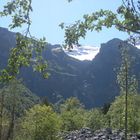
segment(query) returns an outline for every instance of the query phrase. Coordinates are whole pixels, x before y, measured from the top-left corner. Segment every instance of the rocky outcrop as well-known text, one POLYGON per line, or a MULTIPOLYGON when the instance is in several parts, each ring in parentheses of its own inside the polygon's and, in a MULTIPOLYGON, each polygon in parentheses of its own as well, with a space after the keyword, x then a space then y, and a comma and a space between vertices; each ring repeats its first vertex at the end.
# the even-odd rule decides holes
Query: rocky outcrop
MULTIPOLYGON (((95 131, 93 131, 89 128, 82 128, 82 129, 70 132, 70 133, 64 135, 63 138, 65 140, 124 140, 124 131, 120 130, 113 130, 109 128, 95 131)), ((140 135, 138 134, 128 134, 128 139, 131 140, 140 140, 140 135)))

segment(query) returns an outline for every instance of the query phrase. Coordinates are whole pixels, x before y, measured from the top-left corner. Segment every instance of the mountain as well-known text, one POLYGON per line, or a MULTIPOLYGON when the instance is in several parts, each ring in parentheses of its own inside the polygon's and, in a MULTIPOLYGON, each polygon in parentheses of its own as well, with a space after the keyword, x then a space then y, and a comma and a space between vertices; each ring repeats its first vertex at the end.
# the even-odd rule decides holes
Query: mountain
POLYGON ((85 60, 90 60, 94 59, 97 54, 99 53, 100 47, 89 46, 87 45, 85 46, 74 46, 72 50, 70 51, 65 49, 63 50, 67 53, 66 54, 72 57, 82 61, 85 60))
MULTIPOLYGON (((20 75, 24 80, 25 81, 25 85, 34 93, 35 93, 40 96, 47 96, 50 101, 54 102, 58 101, 61 97, 65 98, 73 96, 77 96, 76 90, 79 86, 82 79, 81 80, 81 76, 84 70, 90 62, 88 61, 80 61, 69 56, 63 51, 60 45, 54 45, 48 44, 46 49, 43 54, 44 59, 47 59, 48 65, 49 66, 48 71, 51 75, 48 79, 43 79, 39 73, 35 72, 32 71, 32 68, 22 68, 20 75)), ((7 53, 2 53, 4 52, 0 51, 0 60, 2 63, 1 68, 6 65, 6 61, 9 55, 9 50, 13 47, 15 46, 15 34, 11 32, 10 32, 6 29, 0 28, 0 37, 1 39, 0 50, 3 50, 7 53), (1 36, 6 36, 2 39, 1 36), (11 42, 7 40, 12 40, 11 42)))
POLYGON ((16 42, 15 41, 15 33, 7 31, 9 30, 5 28, 0 28, 0 67, 2 67, 6 66, 8 57, 9 56, 9 52, 11 48, 15 46, 16 42))
POLYGON ((58 101, 61 97, 65 98, 73 96, 77 96, 76 94, 77 86, 78 88, 82 79, 82 77, 81 76, 84 70, 85 69, 86 69, 90 62, 86 61, 83 62, 68 56, 63 50, 62 50, 60 45, 49 45, 48 44, 47 49, 44 53, 44 58, 47 60, 48 64, 48 72, 51 74, 48 79, 43 79, 40 74, 36 72, 32 72, 32 69, 26 68, 23 69, 21 75, 24 79, 26 83, 26 84, 33 92, 38 94, 40 96, 46 96, 50 99, 49 100, 54 102, 58 101))
MULTIPOLYGON (((73 96, 77 97, 84 103, 86 107, 90 107, 101 106, 106 103, 110 103, 115 97, 115 96, 119 95, 119 88, 116 81, 116 77, 121 63, 120 51, 119 47, 123 40, 117 39, 112 39, 106 43, 102 44, 99 52, 92 61, 80 61, 67 55, 61 47, 60 45, 54 45, 48 44, 46 49, 43 54, 44 59, 47 59, 49 68, 48 67, 48 72, 52 75, 47 79, 43 79, 40 74, 36 72, 32 72, 32 68, 23 68, 20 75, 24 80, 26 85, 32 92, 37 94, 37 95, 42 97, 47 96, 50 102, 55 102, 63 98, 67 98, 73 96)), ((0 42, 2 42, 0 45, 0 52, 0 57, 1 67, 5 65, 8 57, 8 53, 9 49, 15 45, 15 34, 5 29, 0 28, 0 42)), ((139 80, 140 72, 140 50, 133 46, 129 45, 130 49, 130 55, 135 58, 132 65, 133 69, 132 74, 135 74, 139 80)))

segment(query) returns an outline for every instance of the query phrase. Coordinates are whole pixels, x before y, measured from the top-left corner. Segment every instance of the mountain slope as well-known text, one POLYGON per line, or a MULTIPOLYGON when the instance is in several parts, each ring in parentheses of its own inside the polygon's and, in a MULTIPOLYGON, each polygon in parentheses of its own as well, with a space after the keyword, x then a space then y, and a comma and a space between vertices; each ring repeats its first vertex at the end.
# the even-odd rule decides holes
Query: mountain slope
MULTIPOLYGON (((118 39, 115 38, 101 45, 100 51, 90 65, 88 69, 86 77, 87 79, 87 85, 89 85, 89 87, 86 87, 91 89, 89 90, 84 89, 89 92, 86 93, 86 97, 88 97, 88 100, 91 100, 93 106, 99 105, 100 106, 104 104, 102 103, 109 103, 113 100, 115 96, 119 95, 119 87, 117 83, 117 76, 119 68, 121 64, 121 58, 120 49, 120 45, 122 45, 122 40, 118 39)), ((129 47, 129 54, 130 56, 133 60, 131 65, 132 67, 130 70, 132 75, 136 75, 136 76, 139 82, 140 70, 140 50, 128 44, 128 45, 122 47, 129 47)), ((91 104, 87 105, 90 106, 91 104)))
MULTIPOLYGON (((81 80, 81 76, 84 70, 90 62, 86 61, 82 62, 78 60, 68 56, 62 49, 60 45, 54 45, 48 44, 46 49, 43 53, 44 60, 45 59, 47 59, 48 65, 48 72, 52 75, 47 79, 43 79, 39 73, 35 72, 32 71, 32 68, 22 68, 20 75, 24 80, 27 87, 33 92, 40 96, 47 96, 50 101, 55 102, 62 96, 65 98, 67 97, 76 96, 76 92, 75 91, 76 89, 79 85, 81 80)), ((4 55, 2 51, 0 51, 0 60, 2 63, 1 68, 6 65, 6 62, 9 54, 9 50, 13 47, 15 46, 15 34, 5 29, 1 28, 0 29, 0 36, 1 40, 0 49, 5 51, 4 55), (1 38, 4 34, 5 38, 1 38), (8 42, 9 39, 13 41, 8 42)))
MULTIPOLYGON (((119 94, 119 88, 116 81, 116 77, 118 72, 118 68, 120 67, 121 61, 119 46, 122 41, 119 39, 112 39, 106 43, 102 44, 99 52, 92 61, 79 61, 67 55, 62 49, 60 45, 53 45, 49 44, 43 54, 43 56, 48 62, 49 67, 48 71, 52 75, 47 79, 43 79, 39 73, 33 72, 31 68, 23 68, 20 75, 24 80, 27 87, 33 92, 40 96, 47 96, 50 102, 55 102, 62 98, 65 98, 73 96, 77 96, 86 106, 86 107, 101 106, 106 103, 111 102, 115 97, 115 96, 119 94)), ((6 64, 6 60, 8 57, 8 51, 11 47, 15 46, 15 34, 8 31, 0 27, 0 41, 2 42, 0 45, 0 50, 4 50, 0 52, 0 56, 1 68, 6 64), (3 33, 6 38, 3 38, 3 33)), ((132 65, 133 69, 131 73, 136 75, 139 80, 140 73, 140 50, 134 47, 130 46, 130 55, 135 58, 132 65)))
POLYGON ((57 101, 59 97, 63 96, 65 98, 73 96, 77 96, 76 95, 74 91, 76 90, 80 83, 81 76, 84 70, 89 64, 89 62, 82 62, 68 56, 67 56, 61 48, 60 45, 49 45, 48 44, 47 49, 44 53, 44 58, 47 59, 48 65, 48 71, 50 74, 49 78, 47 79, 43 79, 39 73, 32 72, 32 69, 26 69, 22 70, 22 72, 21 76, 24 77, 24 81, 25 80, 27 85, 32 91, 36 93, 40 96, 47 96, 50 100, 51 101, 55 102, 57 101), (29 73, 31 74, 26 74, 29 73))

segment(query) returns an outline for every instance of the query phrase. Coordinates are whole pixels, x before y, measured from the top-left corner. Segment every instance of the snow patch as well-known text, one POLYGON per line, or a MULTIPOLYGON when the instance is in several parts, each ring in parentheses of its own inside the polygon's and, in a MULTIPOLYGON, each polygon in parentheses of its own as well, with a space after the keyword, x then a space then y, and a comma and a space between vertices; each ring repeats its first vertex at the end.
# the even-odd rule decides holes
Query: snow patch
POLYGON ((86 46, 75 46, 71 51, 65 50, 64 50, 66 54, 74 58, 82 61, 85 60, 90 60, 90 61, 95 58, 95 56, 99 53, 100 47, 88 46, 84 45, 86 46))
POLYGON ((136 45, 136 48, 140 49, 140 45, 136 45))

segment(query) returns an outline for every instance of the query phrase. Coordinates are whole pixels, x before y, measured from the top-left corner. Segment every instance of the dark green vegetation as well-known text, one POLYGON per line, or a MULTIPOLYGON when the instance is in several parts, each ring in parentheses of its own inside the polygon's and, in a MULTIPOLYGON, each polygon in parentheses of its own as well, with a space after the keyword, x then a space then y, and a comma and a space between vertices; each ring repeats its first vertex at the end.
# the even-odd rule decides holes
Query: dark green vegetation
POLYGON ((40 102, 40 99, 36 96, 19 81, 15 80, 11 80, 9 84, 5 85, 4 87, 0 89, 0 138, 4 140, 14 139, 14 130, 17 124, 18 118, 23 116, 25 112, 25 110, 27 110, 33 106, 34 105, 40 102))
MULTIPOLYGON (((117 30, 125 32, 129 34, 131 36, 130 37, 127 41, 127 42, 130 41, 134 46, 139 42, 140 38, 140 1, 138 0, 122 0, 122 4, 116 9, 116 12, 108 10, 104 10, 102 9, 98 11, 94 12, 90 14, 87 14, 83 16, 83 20, 79 20, 77 21, 73 24, 68 26, 64 26, 64 23, 60 24, 60 25, 62 29, 65 28, 65 45, 63 45, 69 49, 73 49, 73 45, 78 44, 79 46, 79 39, 80 37, 85 38, 87 31, 96 31, 98 32, 102 30, 104 26, 105 27, 108 28, 115 27, 117 30)), ((125 61, 123 65, 124 69, 125 81, 124 87, 125 97, 125 140, 127 140, 128 119, 127 114, 128 116, 128 96, 129 90, 128 92, 129 87, 128 72, 129 71, 128 67, 128 62, 129 60, 125 58, 125 61)), ((68 0, 68 2, 71 2, 73 0, 68 0)))
MULTIPOLYGON (((140 60, 140 50, 127 43, 125 46, 129 55, 131 62, 125 61, 127 57, 123 54, 121 50, 123 43, 124 42, 118 39, 114 39, 102 45, 99 54, 91 62, 87 61, 82 62, 74 59, 66 55, 59 45, 48 45, 46 49, 43 53, 43 58, 48 60, 48 71, 51 75, 48 79, 44 79, 38 72, 32 72, 32 67, 26 68, 22 68, 18 78, 21 77, 24 79, 25 83, 30 90, 38 95, 42 98, 42 102, 35 96, 26 88, 22 84, 16 80, 12 81, 1 90, 1 107, 0 109, 1 113, 0 130, 1 136, 4 140, 13 139, 17 139, 21 140, 27 139, 31 140, 34 139, 38 140, 42 139, 43 140, 47 139, 52 140, 59 139, 60 132, 68 132, 74 130, 80 129, 84 127, 88 127, 94 130, 97 130, 103 128, 124 129, 125 119, 125 86, 125 62, 127 62, 128 71, 128 84, 127 121, 127 132, 140 132, 139 119, 139 104, 140 98, 137 92, 139 82, 137 83, 136 79, 139 78, 140 60), (96 106, 102 106, 104 107, 88 110, 84 109, 84 105, 91 108, 96 106), (65 101, 65 98, 70 98, 68 97, 75 96, 81 100, 80 101, 75 98, 71 98, 65 101), (121 95, 114 99, 116 95, 121 95), (54 103, 49 104, 50 101, 54 103)), ((8 53, 11 48, 15 46, 15 39, 14 33, 10 32, 6 29, 0 28, 0 33, 1 35, 0 40, 2 45, 0 46, 3 51, 0 54, 1 68, 5 68, 8 57, 8 53)))
MULTIPOLYGON (((17 81, 13 81, 7 88, 1 89, 1 95, 4 95, 2 103, 0 107, 1 111, 2 111, 0 124, 1 128, 1 136, 2 140, 33 140, 63 140, 66 134, 70 132, 75 130, 79 130, 84 127, 86 128, 89 127, 92 131, 98 130, 104 128, 120 129, 124 130, 124 108, 125 104, 124 100, 125 96, 123 93, 121 96, 116 97, 115 101, 109 105, 105 105, 101 108, 96 108, 88 110, 84 108, 84 106, 77 98, 73 97, 63 101, 62 103, 52 104, 44 102, 38 102, 38 98, 32 95, 29 90, 25 88, 22 84, 17 81), (14 126, 12 130, 10 129, 11 127, 13 107, 15 108, 14 113, 14 126), (14 89, 15 90, 14 99, 12 93, 14 89), (22 96, 23 91, 27 93, 22 96), (13 86, 13 85, 16 86, 16 91, 13 86), (9 87, 10 89, 10 95, 9 92, 9 87)), ((138 133, 140 130, 140 124, 139 120, 140 114, 140 107, 139 109, 140 101, 140 96, 136 93, 129 93, 128 98, 128 133, 138 133)))
MULTIPOLYGON (((120 48, 122 41, 117 39, 114 39, 106 44, 102 45, 100 53, 96 57, 91 63, 87 62, 84 64, 73 59, 66 59, 67 57, 61 49, 56 48, 50 49, 51 58, 47 64, 45 60, 47 53, 43 50, 46 45, 44 38, 39 40, 31 36, 30 31, 31 20, 30 17, 30 12, 32 11, 31 0, 14 0, 6 4, 0 12, 0 17, 8 16, 12 17, 12 23, 9 23, 10 28, 22 27, 22 25, 28 25, 24 36, 17 32, 16 34, 10 33, 13 37, 12 41, 7 38, 10 44, 13 40, 13 44, 9 45, 2 50, 9 49, 4 52, 8 52, 10 48, 10 53, 6 53, 2 52, 2 58, 6 58, 4 61, 8 59, 4 64, 1 64, 0 78, 1 86, 0 125, 0 139, 10 140, 15 139, 43 140, 47 139, 52 140, 59 139, 60 132, 65 131, 69 131, 79 129, 84 126, 88 126, 94 129, 98 129, 106 127, 125 129, 125 140, 127 140, 128 132, 139 132, 139 100, 139 96, 137 93, 138 84, 136 79, 139 79, 139 50, 128 44, 122 46, 127 49, 129 48, 124 58, 120 57, 121 53, 120 48), (47 80, 45 85, 43 85, 42 79, 38 78, 33 80, 38 80, 42 87, 46 87, 47 81, 50 88, 54 83, 55 91, 52 87, 52 92, 46 90, 48 94, 54 95, 55 99, 51 99, 55 101, 58 97, 59 101, 54 106, 45 100, 40 104, 36 105, 31 108, 30 107, 34 104, 35 99, 30 99, 34 101, 32 102, 26 98, 22 103, 20 99, 22 94, 18 94, 26 90, 16 79, 18 75, 24 77, 27 84, 32 90, 37 90, 36 88, 39 84, 35 82, 34 88, 31 80, 33 74, 31 71, 31 67, 35 71, 41 72, 44 78, 48 77, 48 72, 52 73, 51 85, 47 80), (75 98, 71 98, 62 103, 62 95, 65 96, 66 92, 59 83, 66 83, 67 80, 71 82, 62 85, 69 91, 68 96, 75 95, 85 102, 87 104, 93 102, 92 105, 96 105, 100 106, 104 103, 112 101, 114 96, 120 93, 122 94, 112 103, 110 107, 107 105, 102 109, 95 109, 91 111, 85 110, 79 101, 75 98), (127 59, 127 54, 132 60, 132 66, 129 67, 129 59, 127 59), (56 84, 54 82, 53 76, 58 80, 56 84), (49 63, 50 66, 46 74, 46 69, 49 63), (57 92, 58 86, 63 91, 57 92), (109 61, 106 53, 110 54, 109 61), (60 62, 57 55, 61 56, 60 62), (57 61, 52 61, 53 56, 57 61), (30 68, 25 71, 24 67, 30 68), (117 85, 116 80, 118 80, 119 85, 117 85), (27 76, 26 72, 31 75, 27 76), (64 61, 64 65, 60 64, 64 61), (30 108, 29 110, 25 109, 30 108)), ((68 49, 72 49, 74 44, 79 45, 78 41, 80 37, 84 38, 88 30, 93 31, 93 30, 100 31, 104 26, 108 28, 115 26, 118 30, 126 32, 131 35, 129 42, 135 46, 137 39, 139 43, 140 25, 140 16, 139 12, 140 8, 140 0, 122 0, 122 5, 116 9, 116 13, 108 10, 101 10, 91 14, 92 15, 84 15, 83 20, 79 21, 72 25, 65 27, 65 44, 68 45, 68 49)), ((28 95, 29 91, 23 94, 28 96, 33 97, 32 95, 28 95)), ((43 91, 43 95, 45 90, 37 88, 39 91, 43 91)), ((59 25, 63 28, 64 24, 59 25)), ((7 45, 2 44, 2 47, 7 45)), ((67 0, 70 2, 73 0, 67 0)))

